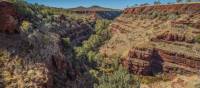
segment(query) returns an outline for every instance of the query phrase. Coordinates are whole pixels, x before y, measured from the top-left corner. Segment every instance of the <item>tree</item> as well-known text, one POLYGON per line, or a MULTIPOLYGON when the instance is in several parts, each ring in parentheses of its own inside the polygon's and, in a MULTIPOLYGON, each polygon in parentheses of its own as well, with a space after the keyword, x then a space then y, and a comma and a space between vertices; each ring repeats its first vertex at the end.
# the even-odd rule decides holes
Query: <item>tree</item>
POLYGON ((70 45, 70 38, 62 38, 63 43, 65 47, 69 47, 70 45))
POLYGON ((156 5, 157 5, 161 4, 160 0, 158 0, 153 3, 156 5))
POLYGON ((177 4, 178 3, 182 2, 182 0, 176 0, 177 4))
POLYGON ((132 5, 134 6, 130 6, 133 7, 137 7, 139 5, 137 4, 132 5))
POLYGON ((133 5, 137 7, 139 5, 137 4, 133 5))
POLYGON ((192 2, 192 0, 186 0, 186 2, 192 2))
POLYGON ((97 84, 95 84, 95 88, 131 88, 135 87, 139 88, 139 86, 140 85, 136 84, 136 80, 135 82, 131 74, 130 75, 126 69, 125 69, 120 65, 118 69, 116 70, 111 74, 106 74, 104 73, 99 79, 99 83, 97 84))
POLYGON ((173 4, 170 2, 166 3, 169 4, 173 4))
POLYGON ((93 51, 89 51, 87 54, 87 56, 90 63, 91 61, 91 63, 95 61, 95 60, 99 58, 97 58, 97 53, 93 51))
POLYGON ((148 3, 144 3, 144 4, 139 5, 141 6, 148 6, 150 4, 148 3))
MULTIPOLYGON (((97 50, 100 45, 104 43, 104 41, 108 39, 109 38, 109 34, 108 30, 106 30, 108 26, 110 23, 110 21, 106 20, 97 20, 96 22, 94 34, 90 36, 90 38, 88 40, 84 41, 82 47, 77 47, 75 50, 77 54, 78 57, 82 57, 87 55, 86 54, 90 51, 94 51, 97 50)), ((89 56, 93 56, 91 52, 89 56)), ((88 59, 92 59, 91 57, 88 59)))

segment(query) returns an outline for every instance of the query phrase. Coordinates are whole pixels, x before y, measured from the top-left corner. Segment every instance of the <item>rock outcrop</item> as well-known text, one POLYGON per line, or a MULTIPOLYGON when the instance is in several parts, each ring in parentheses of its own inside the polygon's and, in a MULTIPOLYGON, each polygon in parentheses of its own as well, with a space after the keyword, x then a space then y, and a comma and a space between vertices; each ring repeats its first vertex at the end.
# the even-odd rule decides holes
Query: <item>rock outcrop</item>
POLYGON ((17 13, 15 8, 13 4, 5 1, 0 1, 0 29, 1 27, 0 31, 2 32, 13 33, 18 31, 18 25, 19 27, 18 23, 19 24, 18 20, 19 16, 17 13))

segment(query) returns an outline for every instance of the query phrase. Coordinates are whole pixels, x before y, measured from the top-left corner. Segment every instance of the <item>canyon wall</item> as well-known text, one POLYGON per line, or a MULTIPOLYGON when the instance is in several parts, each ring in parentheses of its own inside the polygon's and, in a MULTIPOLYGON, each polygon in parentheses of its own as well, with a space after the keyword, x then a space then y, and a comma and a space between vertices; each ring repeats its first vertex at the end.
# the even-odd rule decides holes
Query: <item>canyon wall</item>
POLYGON ((149 75, 156 75, 156 74, 165 72, 169 73, 178 72, 182 71, 182 73, 188 72, 197 73, 199 72, 200 66, 199 67, 200 63, 199 57, 189 57, 179 54, 163 50, 157 49, 145 49, 133 48, 133 49, 129 51, 128 55, 123 61, 124 66, 128 67, 128 69, 132 72, 136 74, 149 75))
POLYGON ((148 75, 155 75, 161 73, 200 73, 200 44, 196 40, 200 33, 199 25, 200 19, 200 3, 192 3, 190 4, 181 4, 163 5, 145 6, 130 8, 125 9, 120 17, 116 18, 114 22, 110 25, 109 29, 110 29, 113 35, 111 39, 100 49, 100 52, 108 58, 112 58, 113 55, 117 55, 121 56, 122 60, 122 64, 127 68, 128 68, 130 72, 137 74, 148 75))

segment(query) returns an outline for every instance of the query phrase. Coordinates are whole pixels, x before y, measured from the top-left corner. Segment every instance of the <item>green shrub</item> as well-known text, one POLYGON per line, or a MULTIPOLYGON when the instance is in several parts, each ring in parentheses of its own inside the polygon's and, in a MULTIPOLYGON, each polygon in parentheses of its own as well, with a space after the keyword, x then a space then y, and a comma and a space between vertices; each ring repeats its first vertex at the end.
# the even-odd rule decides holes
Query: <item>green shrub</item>
POLYGON ((159 12, 154 11, 150 13, 150 19, 153 19, 159 16, 159 12))
POLYGON ((195 41, 198 43, 200 43, 200 35, 198 35, 195 37, 195 41))
POLYGON ((63 43, 65 47, 71 46, 70 45, 70 38, 62 38, 63 43))
POLYGON ((133 76, 128 73, 128 71, 121 66, 119 66, 119 68, 111 74, 103 74, 99 79, 99 83, 97 84, 95 84, 95 88, 132 88, 134 87, 133 83, 134 84, 133 76))
POLYGON ((22 21, 21 28, 22 26, 23 31, 28 32, 28 31, 30 27, 31 26, 29 21, 24 21, 26 20, 22 21))
POLYGON ((94 62, 97 58, 96 57, 97 53, 93 51, 89 51, 87 54, 87 55, 89 62, 94 62))
POLYGON ((172 13, 167 15, 168 19, 170 19, 174 20, 178 18, 180 16, 176 15, 178 14, 172 13))
POLYGON ((83 47, 76 47, 74 48, 76 53, 76 58, 78 59, 84 57, 88 50, 87 50, 83 47))
POLYGON ((50 43, 51 41, 51 40, 50 36, 46 35, 43 35, 42 38, 43 43, 46 45, 50 43))
POLYGON ((95 28, 96 34, 101 34, 102 31, 107 29, 108 26, 111 22, 108 20, 97 20, 96 23, 95 28))
POLYGON ((75 50, 77 54, 76 56, 80 57, 79 58, 83 56, 87 56, 86 54, 90 51, 94 51, 98 50, 98 47, 103 44, 105 40, 109 39, 110 34, 108 30, 107 31, 108 24, 109 26, 110 21, 106 20, 97 20, 95 27, 95 33, 93 35, 92 34, 88 40, 84 41, 82 46, 80 47, 75 48, 75 50))
POLYGON ((34 12, 33 11, 30 7, 30 6, 32 6, 23 0, 13 0, 14 4, 15 2, 17 12, 25 17, 33 17, 34 12))

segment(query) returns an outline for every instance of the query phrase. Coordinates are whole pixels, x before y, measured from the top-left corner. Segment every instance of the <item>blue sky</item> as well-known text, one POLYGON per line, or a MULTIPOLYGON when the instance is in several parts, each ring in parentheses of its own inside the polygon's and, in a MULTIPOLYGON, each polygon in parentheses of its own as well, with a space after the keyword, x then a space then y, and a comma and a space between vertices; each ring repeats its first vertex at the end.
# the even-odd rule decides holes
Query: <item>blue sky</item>
MULTIPOLYGON (((58 7, 67 8, 71 8, 79 6, 84 6, 88 7, 93 5, 97 5, 101 6, 106 7, 117 9, 123 9, 127 7, 128 6, 133 6, 135 4, 148 3, 152 3, 156 0, 25 0, 31 3, 35 3, 42 4, 49 6, 58 7)), ((171 2, 175 2, 175 0, 159 0, 163 3, 171 2)))

